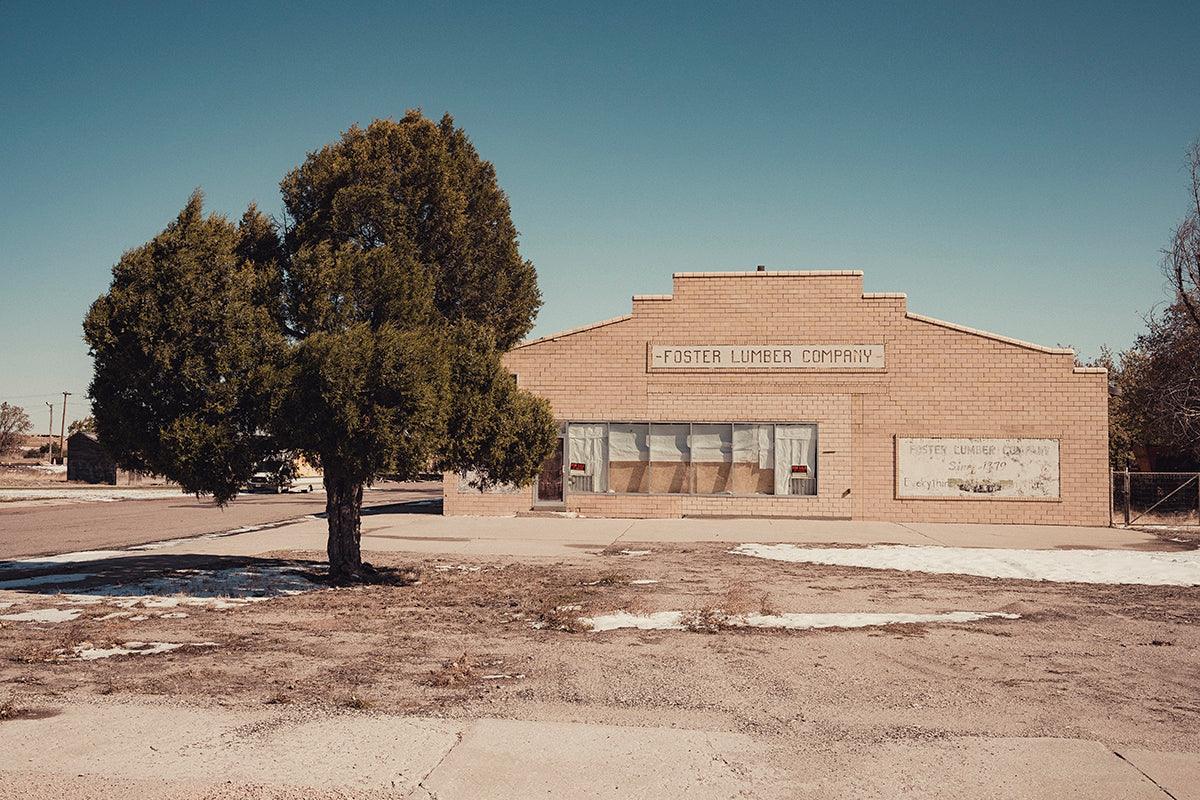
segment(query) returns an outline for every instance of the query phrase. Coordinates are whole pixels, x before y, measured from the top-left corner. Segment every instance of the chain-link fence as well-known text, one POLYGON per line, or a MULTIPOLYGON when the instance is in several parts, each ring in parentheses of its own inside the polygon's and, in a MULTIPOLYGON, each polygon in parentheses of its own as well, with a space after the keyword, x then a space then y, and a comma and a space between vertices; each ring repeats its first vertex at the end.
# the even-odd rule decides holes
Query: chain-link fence
POLYGON ((1112 522, 1118 525, 1140 524, 1149 525, 1200 526, 1200 472, 1140 472, 1112 471, 1112 522))

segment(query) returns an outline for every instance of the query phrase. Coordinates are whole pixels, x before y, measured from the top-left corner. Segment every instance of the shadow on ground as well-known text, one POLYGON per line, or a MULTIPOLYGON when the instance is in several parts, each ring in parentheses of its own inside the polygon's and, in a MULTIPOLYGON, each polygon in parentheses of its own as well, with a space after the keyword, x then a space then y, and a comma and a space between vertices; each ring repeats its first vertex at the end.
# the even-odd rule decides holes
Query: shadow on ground
POLYGON ((235 556, 165 554, 114 557, 64 563, 49 561, 0 562, 0 589, 41 595, 80 594, 109 596, 184 595, 198 597, 271 597, 312 590, 327 583, 326 564, 317 561, 235 556))

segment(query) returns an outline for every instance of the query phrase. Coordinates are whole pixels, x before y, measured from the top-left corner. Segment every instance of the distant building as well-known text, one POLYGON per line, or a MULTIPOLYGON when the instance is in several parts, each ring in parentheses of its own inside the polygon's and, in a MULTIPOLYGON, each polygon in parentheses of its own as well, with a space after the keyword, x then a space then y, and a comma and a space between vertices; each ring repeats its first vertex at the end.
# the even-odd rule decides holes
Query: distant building
POLYGON ((116 464, 103 448, 95 434, 81 430, 67 438, 67 481, 79 481, 88 483, 117 485, 117 473, 116 464))

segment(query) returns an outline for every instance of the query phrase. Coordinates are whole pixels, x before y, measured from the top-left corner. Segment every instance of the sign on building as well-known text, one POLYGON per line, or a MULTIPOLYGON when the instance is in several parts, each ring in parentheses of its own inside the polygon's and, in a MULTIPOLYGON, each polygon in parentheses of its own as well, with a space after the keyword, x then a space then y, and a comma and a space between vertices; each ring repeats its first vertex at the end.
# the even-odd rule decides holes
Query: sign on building
POLYGON ((850 370, 883 369, 885 365, 884 344, 836 344, 814 345, 778 344, 768 345, 663 345, 655 344, 650 347, 649 366, 651 370, 677 369, 686 370, 768 370, 772 369, 793 370, 850 370))
POLYGON ((898 498, 1022 499, 1059 499, 1059 443, 1057 439, 1003 438, 916 438, 896 437, 897 493, 898 498))

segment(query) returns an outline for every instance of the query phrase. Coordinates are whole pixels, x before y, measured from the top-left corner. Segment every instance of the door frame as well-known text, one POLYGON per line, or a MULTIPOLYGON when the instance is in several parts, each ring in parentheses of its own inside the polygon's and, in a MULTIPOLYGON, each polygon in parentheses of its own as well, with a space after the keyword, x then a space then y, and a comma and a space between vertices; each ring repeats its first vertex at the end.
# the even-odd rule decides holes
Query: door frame
POLYGON ((565 507, 568 484, 567 478, 568 468, 566 453, 567 438, 565 431, 557 436, 560 459, 560 472, 561 498, 557 499, 544 499, 539 497, 540 479, 540 471, 538 480, 535 480, 533 487, 533 506, 545 508, 565 507))

